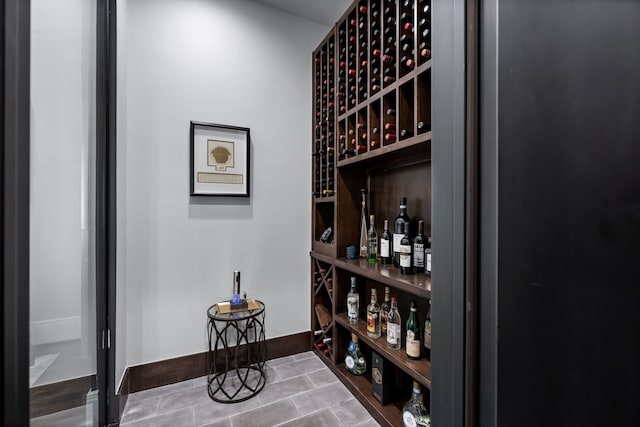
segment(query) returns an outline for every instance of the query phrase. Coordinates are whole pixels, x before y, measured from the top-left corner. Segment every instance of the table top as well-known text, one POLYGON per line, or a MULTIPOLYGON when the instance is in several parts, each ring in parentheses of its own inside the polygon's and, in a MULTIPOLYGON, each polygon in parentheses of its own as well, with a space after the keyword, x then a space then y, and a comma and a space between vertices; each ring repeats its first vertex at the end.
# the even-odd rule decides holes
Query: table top
MULTIPOLYGON (((265 309, 265 304, 258 300, 251 300, 256 302, 259 306, 259 308, 251 310, 247 309, 245 310, 225 313, 221 313, 219 310, 218 304, 222 304, 222 302, 213 305, 208 308, 207 312, 207 316, 211 319, 221 321, 230 321, 243 320, 251 318, 263 313, 265 309)), ((228 301, 223 302, 228 304, 228 301)))

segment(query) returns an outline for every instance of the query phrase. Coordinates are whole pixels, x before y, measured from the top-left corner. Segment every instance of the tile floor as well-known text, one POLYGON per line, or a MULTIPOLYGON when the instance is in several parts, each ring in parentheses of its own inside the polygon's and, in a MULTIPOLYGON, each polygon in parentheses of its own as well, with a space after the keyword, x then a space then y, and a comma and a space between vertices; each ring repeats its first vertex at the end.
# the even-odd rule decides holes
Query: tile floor
POLYGON ((219 403, 209 399, 206 387, 206 377, 130 394, 120 425, 124 427, 160 427, 165 426, 178 427, 197 426, 220 427, 260 427, 285 426, 308 427, 335 427, 339 426, 362 427, 379 425, 338 379, 312 351, 267 361, 267 381, 265 387, 258 395, 243 402, 231 404, 219 403))

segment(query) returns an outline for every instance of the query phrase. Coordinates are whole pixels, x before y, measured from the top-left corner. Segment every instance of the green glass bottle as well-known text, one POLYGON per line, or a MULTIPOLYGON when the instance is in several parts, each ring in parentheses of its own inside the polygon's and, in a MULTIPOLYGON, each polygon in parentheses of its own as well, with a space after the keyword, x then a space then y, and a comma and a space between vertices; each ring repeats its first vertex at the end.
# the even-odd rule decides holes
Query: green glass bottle
POLYGON ((419 323, 417 317, 417 306, 415 301, 411 301, 410 314, 406 324, 406 344, 405 348, 407 356, 411 359, 420 359, 420 332, 419 323))

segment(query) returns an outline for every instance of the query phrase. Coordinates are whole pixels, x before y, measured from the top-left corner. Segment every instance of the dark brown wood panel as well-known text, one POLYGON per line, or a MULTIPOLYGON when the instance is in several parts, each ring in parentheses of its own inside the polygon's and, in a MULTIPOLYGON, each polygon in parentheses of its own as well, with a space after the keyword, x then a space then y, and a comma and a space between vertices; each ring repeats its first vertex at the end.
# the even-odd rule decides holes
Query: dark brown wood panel
MULTIPOLYGON (((133 393, 144 390, 171 384, 207 375, 207 352, 194 354, 126 368, 125 376, 128 380, 128 392, 133 393)), ((267 360, 290 355, 310 350, 309 331, 266 340, 267 350, 267 360)))
POLYGON ((89 391, 95 388, 95 376, 87 376, 30 388, 30 414, 31 418, 39 417, 77 407, 84 406, 86 402, 86 396, 89 391))

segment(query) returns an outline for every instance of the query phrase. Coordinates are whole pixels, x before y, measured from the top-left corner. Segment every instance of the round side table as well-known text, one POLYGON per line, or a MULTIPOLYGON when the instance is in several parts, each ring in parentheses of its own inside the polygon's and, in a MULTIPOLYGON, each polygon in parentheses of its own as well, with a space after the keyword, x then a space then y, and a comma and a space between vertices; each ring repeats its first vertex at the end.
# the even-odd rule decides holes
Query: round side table
POLYGON ((244 401, 256 395, 264 386, 266 381, 265 364, 266 353, 265 332, 265 306, 262 302, 255 300, 259 308, 227 313, 221 313, 218 304, 213 305, 207 309, 208 325, 208 393, 211 399, 223 403, 232 403, 244 401))

